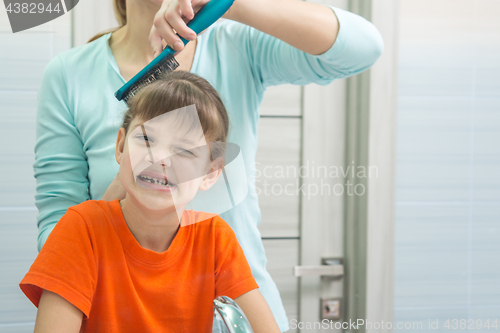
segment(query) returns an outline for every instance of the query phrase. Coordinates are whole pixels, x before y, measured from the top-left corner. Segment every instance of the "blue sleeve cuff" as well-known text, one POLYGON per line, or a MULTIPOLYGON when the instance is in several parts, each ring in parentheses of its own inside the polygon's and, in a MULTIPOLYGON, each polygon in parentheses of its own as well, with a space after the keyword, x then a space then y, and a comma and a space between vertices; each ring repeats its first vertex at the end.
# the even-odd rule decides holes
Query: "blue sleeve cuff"
POLYGON ((346 76, 357 74, 371 67, 382 54, 384 47, 383 39, 376 27, 370 22, 358 15, 332 6, 327 6, 332 9, 339 22, 339 30, 336 40, 330 49, 322 54, 317 56, 319 59, 335 65, 336 69, 343 71, 346 76))

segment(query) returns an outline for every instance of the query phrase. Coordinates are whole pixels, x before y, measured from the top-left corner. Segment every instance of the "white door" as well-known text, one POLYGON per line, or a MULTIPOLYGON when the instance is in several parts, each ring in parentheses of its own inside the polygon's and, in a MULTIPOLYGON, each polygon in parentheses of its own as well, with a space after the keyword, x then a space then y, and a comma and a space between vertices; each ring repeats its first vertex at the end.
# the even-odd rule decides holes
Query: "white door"
MULTIPOLYGON (((268 270, 277 284, 283 300, 291 328, 289 332, 318 332, 320 323, 320 298, 340 299, 343 293, 343 278, 322 278, 318 275, 299 277, 294 275, 294 266, 321 265, 322 258, 343 258, 343 212, 344 200, 338 184, 344 187, 344 178, 330 177, 330 168, 344 168, 345 142, 346 80, 339 80, 325 87, 311 85, 304 87, 289 85, 270 87, 266 92, 262 107, 259 128, 259 146, 257 156, 257 186, 262 213, 261 232, 268 259, 268 270), (313 330, 302 329, 309 325, 316 325, 313 330)), ((346 8, 347 1, 328 1, 331 5, 346 8)))
MULTIPOLYGON (((286 307, 292 332, 327 332, 354 331, 352 321, 365 324, 357 327, 359 332, 392 331, 388 324, 381 328, 379 324, 392 322, 393 267, 394 181, 395 141, 397 25, 398 1, 330 0, 327 4, 359 13, 372 21, 382 34, 385 44, 385 53, 371 70, 348 80, 339 80, 327 86, 310 85, 302 88, 286 86, 268 89, 261 114, 258 160, 260 170, 260 201, 263 213, 261 229, 269 260, 268 269, 277 283, 286 307), (322 276, 324 259, 339 259, 345 274, 337 277, 322 276), (335 315, 336 307, 340 306, 340 320, 324 320, 325 305, 329 305, 330 315, 335 315), (297 190, 298 195, 288 195, 284 190, 288 186, 297 190), (297 274, 317 274, 299 277, 293 275, 292 265, 298 266, 297 274), (298 167, 299 175, 292 173, 298 167)), ((332 269, 333 274, 340 275, 342 270, 332 269)))

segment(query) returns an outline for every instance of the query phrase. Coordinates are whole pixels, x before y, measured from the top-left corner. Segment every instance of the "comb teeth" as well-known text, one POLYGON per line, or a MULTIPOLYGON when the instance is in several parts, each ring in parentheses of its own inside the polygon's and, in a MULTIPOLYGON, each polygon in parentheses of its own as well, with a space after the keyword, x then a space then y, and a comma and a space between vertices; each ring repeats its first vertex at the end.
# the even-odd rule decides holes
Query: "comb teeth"
POLYGON ((180 65, 176 60, 173 55, 170 55, 162 61, 155 67, 148 71, 146 75, 134 85, 132 86, 123 99, 128 106, 131 98, 134 96, 144 87, 159 79, 162 75, 168 72, 174 71, 180 65))

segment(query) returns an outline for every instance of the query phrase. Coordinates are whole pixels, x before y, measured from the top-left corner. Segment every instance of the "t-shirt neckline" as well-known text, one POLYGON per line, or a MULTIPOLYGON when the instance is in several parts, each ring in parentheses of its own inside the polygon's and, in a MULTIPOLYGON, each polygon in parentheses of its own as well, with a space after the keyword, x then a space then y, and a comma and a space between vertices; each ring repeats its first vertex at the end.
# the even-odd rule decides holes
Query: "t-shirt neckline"
MULTIPOLYGON (((133 259, 149 266, 162 266, 173 263, 182 251, 189 238, 192 228, 186 227, 179 227, 178 231, 169 247, 166 251, 160 253, 142 247, 135 238, 128 227, 122 212, 119 200, 110 201, 109 206, 111 213, 113 226, 121 242, 125 252, 129 254, 133 259)), ((189 218, 186 214, 187 212, 185 211, 182 218, 189 218)))

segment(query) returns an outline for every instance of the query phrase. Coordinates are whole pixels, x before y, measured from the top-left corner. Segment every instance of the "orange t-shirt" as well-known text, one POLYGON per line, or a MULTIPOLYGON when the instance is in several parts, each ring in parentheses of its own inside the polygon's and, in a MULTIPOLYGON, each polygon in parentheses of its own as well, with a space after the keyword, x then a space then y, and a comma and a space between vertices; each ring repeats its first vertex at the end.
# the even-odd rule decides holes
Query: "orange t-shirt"
POLYGON ((130 231, 124 219, 118 199, 111 202, 90 200, 70 208, 57 224, 29 271, 19 285, 22 290, 37 307, 44 289, 57 293, 85 313, 81 332, 211 332, 213 318, 212 303, 214 298, 223 295, 235 298, 251 290, 258 288, 242 250, 231 227, 217 215, 185 210, 181 221, 203 221, 180 227, 168 250, 161 254, 141 247, 130 231))

